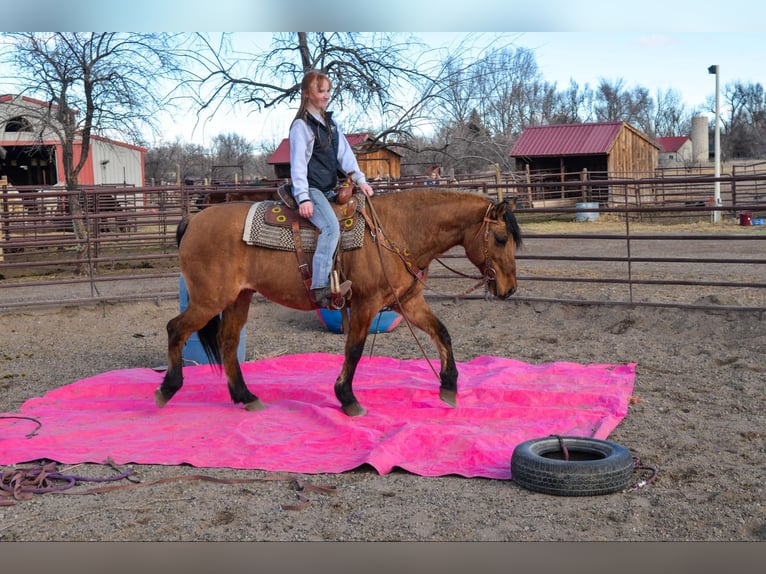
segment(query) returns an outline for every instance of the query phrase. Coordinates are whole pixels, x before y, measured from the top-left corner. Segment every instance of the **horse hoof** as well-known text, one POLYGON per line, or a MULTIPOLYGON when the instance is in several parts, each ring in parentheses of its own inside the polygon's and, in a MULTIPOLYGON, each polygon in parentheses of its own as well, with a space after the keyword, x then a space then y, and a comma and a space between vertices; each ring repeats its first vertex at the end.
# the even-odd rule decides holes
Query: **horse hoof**
POLYGON ((366 410, 357 402, 352 403, 342 407, 343 412, 347 415, 353 417, 366 415, 366 410))
POLYGON ((163 394, 159 388, 155 391, 154 396, 156 405, 160 408, 162 408, 166 405, 168 401, 163 394))
POLYGON ((265 409, 265 405, 258 399, 256 399, 244 405, 244 406, 247 411, 259 411, 265 409))
POLYGON ((439 396, 441 400, 452 407, 457 407, 457 392, 453 390, 446 390, 442 389, 439 396))

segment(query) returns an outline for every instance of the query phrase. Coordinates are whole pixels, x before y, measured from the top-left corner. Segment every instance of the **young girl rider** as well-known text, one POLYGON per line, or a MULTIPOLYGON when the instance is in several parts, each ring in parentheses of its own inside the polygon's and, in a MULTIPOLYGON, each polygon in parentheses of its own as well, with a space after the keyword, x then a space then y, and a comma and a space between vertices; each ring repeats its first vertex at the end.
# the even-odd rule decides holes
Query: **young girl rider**
MULTIPOLYGON (((289 131, 291 177, 293 195, 299 206, 300 215, 310 220, 320 231, 312 264, 312 279, 311 288, 318 306, 329 307, 332 297, 330 281, 334 255, 340 238, 340 227, 329 200, 336 195, 335 189, 338 182, 338 173, 350 175, 356 186, 368 197, 374 193, 361 170, 346 138, 332 118, 332 112, 325 110, 330 99, 331 83, 329 77, 318 71, 308 71, 301 82, 301 104, 289 131)), ((344 296, 351 290, 351 281, 345 281, 340 286, 340 295, 344 296)))

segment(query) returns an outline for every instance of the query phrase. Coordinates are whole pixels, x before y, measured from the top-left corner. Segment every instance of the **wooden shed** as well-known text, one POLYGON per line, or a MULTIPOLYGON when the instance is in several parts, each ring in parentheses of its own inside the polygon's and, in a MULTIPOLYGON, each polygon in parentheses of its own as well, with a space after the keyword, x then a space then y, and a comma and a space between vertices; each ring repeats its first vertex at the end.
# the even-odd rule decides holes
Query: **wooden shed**
MULTIPOLYGON (((538 126, 526 128, 508 154, 514 159, 516 170, 535 174, 539 177, 561 181, 573 181, 585 178, 595 180, 652 177, 656 172, 660 147, 656 141, 624 121, 538 126)), ((597 195, 609 194, 607 189, 593 188, 597 195)), ((580 191, 571 188, 565 195, 579 195, 580 191)), ((596 198, 607 200, 605 196, 596 198)))
MULTIPOLYGON (((375 145, 370 135, 366 133, 346 134, 347 139, 355 154, 360 168, 365 174, 368 180, 382 179, 384 180, 399 179, 401 175, 401 155, 388 148, 375 145)), ((267 163, 274 166, 275 177, 279 179, 290 179, 290 154, 289 141, 286 137, 280 143, 272 155, 268 158, 267 163)))
POLYGON ((658 163, 659 143, 624 121, 611 122, 555 125, 530 127, 524 131, 511 150, 509 155, 514 158, 517 170, 524 170, 528 164, 531 170, 551 171, 561 173, 578 173, 585 169, 591 172, 605 174, 609 179, 628 177, 632 178, 653 176, 658 163))

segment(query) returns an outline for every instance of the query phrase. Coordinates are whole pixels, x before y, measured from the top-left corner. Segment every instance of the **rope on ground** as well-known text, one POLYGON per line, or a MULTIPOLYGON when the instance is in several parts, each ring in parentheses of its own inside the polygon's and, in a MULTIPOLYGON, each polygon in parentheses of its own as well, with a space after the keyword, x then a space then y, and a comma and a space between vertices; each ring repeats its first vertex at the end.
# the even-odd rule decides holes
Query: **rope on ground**
POLYGON ((0 477, 0 506, 13 506, 16 500, 29 500, 36 494, 62 492, 71 488, 78 482, 104 482, 121 480, 134 473, 129 471, 105 478, 85 477, 60 473, 56 462, 49 462, 25 467, 4 469, 0 477))
POLYGON ((35 418, 26 416, 16 415, 0 415, 0 419, 16 419, 32 421, 37 425, 35 429, 26 435, 26 438, 30 438, 36 435, 42 426, 41 422, 35 418))
POLYGON ((639 457, 634 455, 633 457, 634 467, 634 471, 643 472, 649 472, 649 476, 645 479, 641 479, 632 486, 629 490, 635 490, 643 487, 653 482, 657 476, 659 471, 658 467, 647 465, 643 465, 639 457))
MULTIPOLYGON (((204 475, 186 475, 163 478, 150 482, 142 482, 132 477, 134 471, 130 470, 105 478, 86 477, 64 474, 60 472, 55 462, 44 462, 40 464, 18 468, 6 469, 2 471, 0 485, 0 506, 13 506, 17 500, 29 500, 34 494, 55 493, 73 495, 89 495, 152 486, 172 482, 192 480, 212 482, 222 484, 240 484, 276 481, 289 481, 292 489, 297 491, 298 504, 281 504, 281 510, 302 510, 310 505, 311 501, 304 496, 303 492, 315 492, 323 494, 333 495, 337 493, 337 487, 330 485, 314 485, 284 474, 270 475, 265 477, 240 479, 230 478, 221 478, 204 475), (66 492, 80 482, 114 482, 128 478, 131 483, 97 487, 75 492, 66 492)), ((112 469, 120 470, 110 457, 107 462, 112 469)))

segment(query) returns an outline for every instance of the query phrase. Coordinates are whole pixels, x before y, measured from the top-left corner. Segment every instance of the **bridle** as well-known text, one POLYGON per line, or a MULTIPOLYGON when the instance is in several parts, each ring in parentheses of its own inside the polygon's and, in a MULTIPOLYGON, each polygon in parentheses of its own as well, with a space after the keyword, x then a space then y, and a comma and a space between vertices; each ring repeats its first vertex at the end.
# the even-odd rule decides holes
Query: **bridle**
MULTIPOLYGON (((484 262, 481 276, 470 275, 450 267, 439 258, 434 259, 444 267, 462 278, 477 280, 475 284, 462 292, 449 294, 433 289, 426 283, 424 270, 418 267, 412 259, 408 248, 399 246, 387 237, 382 227, 371 201, 366 202, 370 213, 363 209, 358 210, 365 220, 369 228, 373 241, 377 244, 382 263, 382 248, 397 255, 402 261, 409 272, 413 277, 413 283, 401 298, 405 299, 418 283, 433 293, 452 298, 457 298, 467 295, 481 287, 485 287, 485 296, 488 292, 488 284, 496 280, 496 272, 489 254, 489 243, 490 225, 503 223, 488 216, 494 204, 489 204, 483 217, 482 224, 473 236, 474 240, 483 230, 484 238, 483 250, 484 262)), ((386 278, 394 295, 397 305, 399 305, 400 300, 387 277, 386 278)), ((383 269, 385 275, 385 267, 383 269)))
MULTIPOLYGON (((474 235, 474 240, 483 230, 484 234, 484 243, 483 247, 484 263, 481 277, 464 273, 452 268, 444 263, 439 257, 434 259, 448 270, 462 277, 470 279, 474 279, 478 281, 475 285, 462 293, 454 296, 458 297, 466 295, 472 292, 482 286, 485 288, 485 296, 488 292, 488 284, 496 280, 496 272, 489 255, 489 236, 491 224, 501 224, 499 220, 490 218, 489 214, 493 206, 491 203, 487 208, 481 226, 474 235)), ((430 288, 428 289, 433 292, 444 295, 430 288)), ((428 287, 423 283, 424 287, 428 287)))
MULTIPOLYGON (((445 295, 428 287, 424 278, 425 274, 424 270, 419 268, 411 258, 409 249, 398 246, 386 236, 371 200, 367 198, 365 209, 357 208, 358 212, 362 215, 366 222, 373 240, 377 246, 383 272, 395 299, 395 305, 404 319, 415 341, 436 378, 439 379, 439 375, 428 357, 426 352, 415 333, 411 323, 403 309, 401 303, 402 299, 406 300, 419 282, 426 289, 438 294, 445 295), (413 282, 405 293, 400 298, 388 277, 383 259, 383 248, 396 254, 402 261, 409 272, 413 277, 413 282)), ((481 286, 487 287, 490 282, 495 280, 496 272, 489 257, 489 236, 490 224, 497 224, 501 222, 488 217, 493 206, 491 203, 485 212, 481 226, 476 232, 474 239, 478 236, 480 232, 484 230, 484 267, 481 277, 471 276, 450 268, 437 258, 439 263, 461 276, 479 280, 474 286, 459 294, 447 295, 455 298, 463 296, 475 290, 481 286)), ((375 336, 370 351, 371 356, 375 336)))

